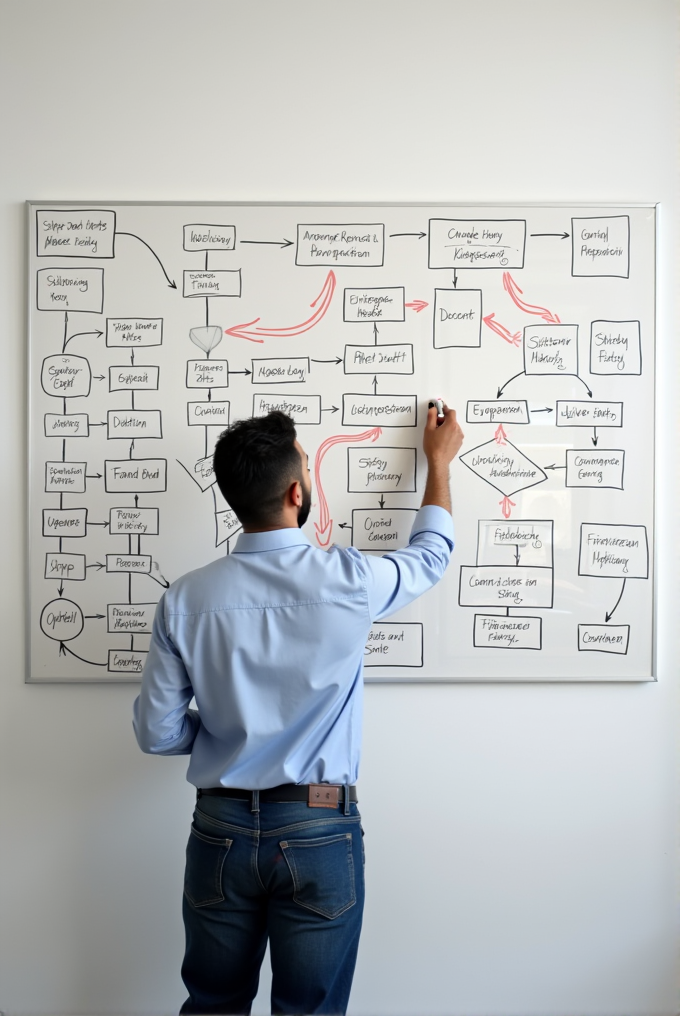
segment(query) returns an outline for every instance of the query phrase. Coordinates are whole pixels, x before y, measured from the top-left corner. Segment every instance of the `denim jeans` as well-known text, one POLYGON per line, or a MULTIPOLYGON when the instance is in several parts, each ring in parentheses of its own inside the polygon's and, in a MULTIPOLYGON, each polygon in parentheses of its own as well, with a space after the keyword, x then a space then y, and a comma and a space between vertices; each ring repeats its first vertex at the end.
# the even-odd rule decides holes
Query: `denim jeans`
POLYGON ((258 988, 260 966, 269 940, 272 971, 271 1012, 278 1014, 334 1014, 346 1011, 356 961, 364 904, 363 840, 357 804, 350 804, 348 816, 342 804, 337 809, 311 808, 304 802, 259 802, 259 812, 249 800, 234 800, 216 796, 203 796, 198 800, 188 844, 183 906, 186 940, 182 977, 190 996, 181 1009, 181 1014, 249 1014, 258 988))

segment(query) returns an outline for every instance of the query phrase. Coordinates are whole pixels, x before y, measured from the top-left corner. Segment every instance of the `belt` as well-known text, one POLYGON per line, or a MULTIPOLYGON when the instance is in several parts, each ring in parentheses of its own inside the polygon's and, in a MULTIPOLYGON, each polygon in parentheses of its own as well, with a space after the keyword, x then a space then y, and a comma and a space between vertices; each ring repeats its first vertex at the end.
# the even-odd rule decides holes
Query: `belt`
MULTIPOLYGON (((287 784, 261 790, 258 793, 260 802, 305 802, 311 807, 322 807, 333 808, 345 803, 345 789, 343 785, 321 784, 287 784)), ((218 788, 201 788, 197 791, 199 796, 218 796, 238 800, 252 800, 254 791, 237 788, 220 787, 218 788)), ((358 800, 356 786, 350 786, 349 791, 349 800, 355 804, 358 800)))

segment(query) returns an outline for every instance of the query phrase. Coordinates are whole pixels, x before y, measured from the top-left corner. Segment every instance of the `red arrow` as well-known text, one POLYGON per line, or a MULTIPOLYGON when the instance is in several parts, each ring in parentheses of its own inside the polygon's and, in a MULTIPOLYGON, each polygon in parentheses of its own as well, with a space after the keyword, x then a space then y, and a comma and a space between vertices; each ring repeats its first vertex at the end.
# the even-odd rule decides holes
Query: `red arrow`
POLYGON ((336 284, 336 278, 332 269, 328 274, 321 291, 318 296, 310 305, 313 309, 319 304, 315 311, 310 317, 300 324, 288 327, 276 328, 268 328, 257 326, 259 317, 249 322, 237 325, 225 330, 225 334, 255 342, 262 343, 265 338, 280 336, 291 337, 295 335, 302 334, 315 326, 325 315, 331 303, 336 284))
POLYGON ((328 504, 322 487, 320 473, 321 462, 330 448, 339 443, 349 443, 370 440, 374 442, 381 436, 382 432, 381 428, 377 427, 356 435, 342 434, 329 437, 320 445, 315 458, 315 481, 318 494, 319 510, 319 523, 315 523, 316 539, 320 546, 325 547, 330 541, 333 522, 329 515, 328 504))
POLYGON ((510 273, 506 272, 503 275, 503 284, 506 291, 518 308, 529 314, 541 316, 547 323, 560 323, 560 318, 544 307, 529 304, 519 299, 518 294, 523 292, 511 277, 510 273))
POLYGON ((512 333, 504 326, 495 320, 495 314, 491 313, 483 318, 484 323, 492 330, 510 344, 515 346, 519 346, 521 342, 521 332, 512 333))
POLYGON ((509 499, 511 498, 505 496, 499 503, 501 507, 502 513, 505 518, 509 518, 511 514, 511 508, 517 505, 509 499))
POLYGON ((501 445, 505 445, 507 436, 501 423, 496 430, 495 435, 495 440, 497 444, 501 445))
POLYGON ((420 313, 423 310, 429 305, 427 302, 417 299, 404 305, 408 308, 412 308, 416 313, 420 313))

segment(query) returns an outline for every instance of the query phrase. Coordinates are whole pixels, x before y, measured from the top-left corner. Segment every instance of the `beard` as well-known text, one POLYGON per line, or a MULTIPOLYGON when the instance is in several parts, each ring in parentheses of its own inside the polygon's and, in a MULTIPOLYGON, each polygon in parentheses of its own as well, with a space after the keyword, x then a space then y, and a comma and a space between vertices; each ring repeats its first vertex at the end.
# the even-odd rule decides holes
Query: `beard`
POLYGON ((311 510, 312 500, 311 489, 308 491, 303 488, 302 499, 302 503, 298 512, 298 527, 302 529, 308 518, 311 510))

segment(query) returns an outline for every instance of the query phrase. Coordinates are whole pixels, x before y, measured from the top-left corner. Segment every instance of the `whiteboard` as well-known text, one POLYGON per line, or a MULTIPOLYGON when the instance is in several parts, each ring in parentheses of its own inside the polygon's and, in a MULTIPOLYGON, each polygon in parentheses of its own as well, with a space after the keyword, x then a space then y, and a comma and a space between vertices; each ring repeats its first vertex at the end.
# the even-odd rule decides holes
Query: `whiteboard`
POLYGON ((372 628, 364 655, 367 681, 438 681, 653 680, 654 300, 655 210, 651 207, 533 206, 64 203, 28 202, 29 272, 29 675, 31 681, 139 681, 156 603, 170 581, 233 550, 240 524, 215 485, 210 457, 217 437, 230 421, 280 408, 293 416, 312 470, 314 507, 304 531, 318 548, 337 543, 376 555, 404 546, 425 485, 421 432, 428 401, 440 396, 457 409, 466 437, 450 473, 457 547, 443 581, 412 605, 372 628))

